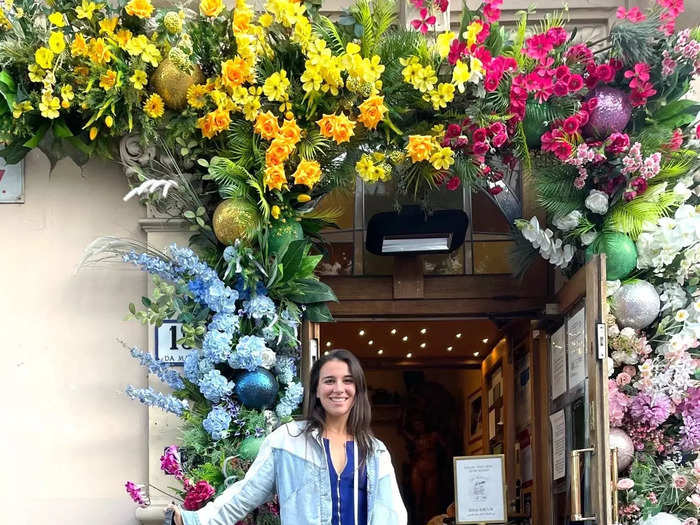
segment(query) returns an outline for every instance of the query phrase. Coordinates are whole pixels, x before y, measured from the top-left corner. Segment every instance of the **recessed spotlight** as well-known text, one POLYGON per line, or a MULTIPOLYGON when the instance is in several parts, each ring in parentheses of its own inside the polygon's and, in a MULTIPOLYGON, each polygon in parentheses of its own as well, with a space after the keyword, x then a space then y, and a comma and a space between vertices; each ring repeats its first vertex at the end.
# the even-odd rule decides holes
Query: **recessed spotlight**
POLYGON ((379 349, 377 352, 377 354, 382 355, 383 353, 383 349, 379 349))
POLYGON ((456 335, 456 339, 457 337, 458 339, 462 337, 462 333, 457 333, 456 335))
POLYGON ((420 331, 421 334, 426 334, 427 330, 426 328, 422 328, 420 331))
POLYGON ((373 340, 369 340, 368 343, 368 345, 373 345, 374 341, 373 340))
POLYGON ((412 357, 412 353, 410 353, 406 354, 407 359, 408 358, 411 358, 412 357))
POLYGON ((360 329, 358 333, 360 336, 364 336, 365 335, 365 331, 362 329, 361 330, 360 329))
POLYGON ((392 328, 390 332, 393 336, 394 335, 398 332, 397 331, 394 327, 393 330, 392 328))
POLYGON ((485 344, 488 343, 489 339, 488 338, 484 338, 483 340, 482 338, 482 342, 485 344))
POLYGON ((407 340, 408 342, 408 336, 403 336, 402 339, 402 341, 406 342, 407 340))
POLYGON ((420 344, 421 349, 422 348, 425 348, 426 347, 426 343, 424 342, 420 344))
POLYGON ((453 350, 453 346, 449 346, 445 349, 449 352, 451 352, 453 350))
POLYGON ((324 355, 328 355, 329 353, 329 351, 325 351, 324 354, 324 355))
POLYGON ((476 357, 478 357, 480 353, 477 351, 476 353, 475 351, 473 355, 476 357))
POLYGON ((331 341, 327 341, 329 342, 326 342, 326 347, 330 347, 332 346, 332 342, 331 341))

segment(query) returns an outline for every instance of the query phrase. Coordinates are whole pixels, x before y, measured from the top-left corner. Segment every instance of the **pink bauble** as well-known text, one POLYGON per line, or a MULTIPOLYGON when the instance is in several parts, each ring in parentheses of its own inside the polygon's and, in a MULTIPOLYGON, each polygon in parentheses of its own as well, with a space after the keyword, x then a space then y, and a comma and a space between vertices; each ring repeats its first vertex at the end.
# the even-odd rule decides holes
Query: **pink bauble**
POLYGON ((622 472, 630 466, 634 459, 634 453, 635 451, 633 441, 625 431, 619 428, 610 428, 609 437, 610 448, 618 448, 618 473, 622 472))
POLYGON ((631 117, 632 107, 629 101, 627 94, 619 89, 605 86, 601 86, 593 90, 593 91, 587 98, 597 97, 597 104, 596 108, 592 110, 589 116, 589 121, 583 130, 585 135, 602 139, 607 138, 611 133, 618 132, 622 132, 628 124, 631 117))

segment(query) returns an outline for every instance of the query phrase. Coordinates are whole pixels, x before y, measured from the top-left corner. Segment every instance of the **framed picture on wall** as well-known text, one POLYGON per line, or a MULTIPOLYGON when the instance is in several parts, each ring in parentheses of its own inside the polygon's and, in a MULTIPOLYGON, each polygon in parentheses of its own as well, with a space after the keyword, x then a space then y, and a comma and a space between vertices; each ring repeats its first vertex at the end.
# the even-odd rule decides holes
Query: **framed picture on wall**
POLYGON ((467 402, 468 408, 468 441, 471 443, 482 439, 483 430, 482 425, 483 416, 482 411, 482 402, 481 389, 479 388, 469 395, 467 402))

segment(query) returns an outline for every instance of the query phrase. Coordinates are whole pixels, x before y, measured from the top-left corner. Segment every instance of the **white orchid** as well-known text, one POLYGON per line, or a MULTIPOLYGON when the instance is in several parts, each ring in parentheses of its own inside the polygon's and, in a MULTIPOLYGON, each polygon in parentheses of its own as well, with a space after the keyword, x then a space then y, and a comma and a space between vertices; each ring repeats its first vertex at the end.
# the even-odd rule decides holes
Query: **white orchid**
POLYGON ((170 189, 178 186, 177 182, 173 180, 161 179, 148 179, 135 188, 128 192, 123 198, 125 202, 136 196, 151 195, 159 191, 162 191, 162 197, 166 198, 170 189))

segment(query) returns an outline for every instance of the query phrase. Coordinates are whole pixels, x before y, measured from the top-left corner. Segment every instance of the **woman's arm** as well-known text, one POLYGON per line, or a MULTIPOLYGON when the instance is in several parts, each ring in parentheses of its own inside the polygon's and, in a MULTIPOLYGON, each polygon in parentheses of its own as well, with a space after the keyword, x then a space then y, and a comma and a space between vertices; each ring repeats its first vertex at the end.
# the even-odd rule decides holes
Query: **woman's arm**
MULTIPOLYGON (((221 495, 198 511, 190 511, 180 510, 183 525, 208 525, 212 523, 229 523, 233 524, 247 516, 250 512, 272 498, 275 490, 275 472, 273 451, 269 436, 264 441, 255 460, 243 479, 235 483, 225 490, 221 495)), ((177 511, 173 523, 180 525, 177 520, 177 511)))

